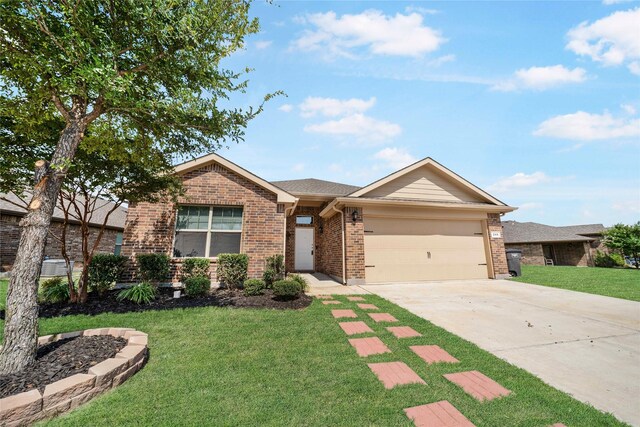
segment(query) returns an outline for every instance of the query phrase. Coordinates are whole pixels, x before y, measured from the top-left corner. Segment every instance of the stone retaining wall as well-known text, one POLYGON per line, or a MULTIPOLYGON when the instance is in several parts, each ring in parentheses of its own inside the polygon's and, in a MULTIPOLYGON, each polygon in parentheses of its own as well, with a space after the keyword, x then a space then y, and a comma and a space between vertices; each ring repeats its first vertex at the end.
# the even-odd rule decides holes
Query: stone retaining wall
POLYGON ((38 421, 56 416, 73 409, 85 403, 94 397, 121 384, 138 371, 144 363, 148 354, 147 343, 147 334, 128 328, 100 328, 40 337, 38 341, 39 346, 63 339, 81 336, 110 335, 127 339, 127 345, 113 358, 107 359, 90 368, 86 374, 76 374, 72 376, 47 385, 43 393, 36 389, 0 399, 0 427, 26 426, 38 421))

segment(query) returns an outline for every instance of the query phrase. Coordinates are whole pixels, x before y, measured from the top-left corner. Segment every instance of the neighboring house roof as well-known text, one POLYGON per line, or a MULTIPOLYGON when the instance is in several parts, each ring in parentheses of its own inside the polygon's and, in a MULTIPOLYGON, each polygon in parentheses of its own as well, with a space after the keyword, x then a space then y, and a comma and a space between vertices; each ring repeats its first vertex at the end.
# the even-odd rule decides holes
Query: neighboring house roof
MULTIPOLYGON (((22 200, 13 193, 0 193, 0 212, 15 215, 22 216, 26 214, 27 210, 15 204, 23 205, 22 200), (2 198, 10 200, 3 200, 2 198)), ((101 199, 96 200, 96 208, 91 219, 90 224, 96 226, 101 226, 107 214, 114 206, 112 202, 101 199)), ((106 226, 114 229, 123 230, 126 220, 127 208, 120 205, 109 217, 106 226)), ((53 213, 52 219, 60 221, 64 220, 64 215, 57 203, 53 213)), ((71 223, 78 223, 73 218, 69 218, 71 223)), ((26 195, 25 201, 29 202, 30 196, 26 195)))
POLYGON ((174 173, 179 174, 184 173, 201 168, 206 165, 212 163, 217 163, 256 184, 261 187, 266 189, 276 194, 278 203, 295 203, 297 199, 293 195, 241 167, 217 154, 213 153, 202 157, 184 162, 174 167, 174 173))
POLYGON ((599 235, 603 233, 606 229, 603 224, 586 224, 582 225, 578 225, 566 226, 558 227, 575 234, 582 235, 599 235))
POLYGON ((357 190, 361 187, 346 184, 311 178, 305 179, 290 180, 276 181, 272 181, 272 184, 294 195, 323 195, 336 197, 340 196, 344 196, 357 190))
POLYGON ((582 242, 595 240, 592 238, 574 233, 571 229, 575 227, 577 230, 579 226, 557 227, 531 222, 526 222, 522 223, 514 221, 502 221, 504 240, 505 244, 518 243, 575 242, 582 242))

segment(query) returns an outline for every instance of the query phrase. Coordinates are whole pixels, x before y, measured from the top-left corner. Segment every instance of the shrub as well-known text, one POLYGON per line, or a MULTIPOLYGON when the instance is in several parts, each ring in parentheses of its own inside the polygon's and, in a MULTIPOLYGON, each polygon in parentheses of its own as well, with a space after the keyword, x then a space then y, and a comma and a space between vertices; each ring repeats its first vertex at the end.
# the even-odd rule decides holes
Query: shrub
POLYGON ((615 265, 616 266, 620 267, 624 267, 625 265, 624 257, 622 255, 615 253, 610 254, 610 256, 612 259, 615 265))
POLYGON ((126 262, 128 257, 119 255, 109 254, 97 254, 93 256, 88 268, 88 283, 91 290, 96 291, 102 296, 106 291, 110 289, 112 284, 118 281, 123 274, 126 262))
POLYGON ((203 295, 208 292, 211 286, 211 282, 208 277, 198 276, 188 277, 184 282, 185 292, 187 296, 196 296, 203 295))
POLYGON ((209 274, 210 260, 206 258, 187 258, 183 260, 181 271, 181 281, 184 282, 192 277, 201 277, 210 278, 209 274))
POLYGON ((251 296, 262 295, 264 290, 266 286, 264 281, 260 279, 249 279, 244 282, 244 296, 251 296))
POLYGON ((611 268, 618 266, 624 266, 624 261, 623 257, 618 254, 613 253, 611 254, 604 253, 598 250, 594 258, 594 263, 596 267, 611 268))
POLYGON ((266 269, 263 274, 263 280, 265 283, 265 287, 267 288, 271 288, 273 284, 276 279, 276 274, 275 270, 271 269, 266 269))
POLYGON ((52 303, 56 303, 68 301, 70 298, 68 282, 61 277, 57 276, 57 277, 50 278, 42 282, 41 287, 41 297, 43 301, 52 303))
POLYGON ((273 294, 284 299, 292 299, 298 296, 301 292, 299 283, 292 280, 280 280, 273 283, 273 294))
POLYGON ((268 288, 276 281, 285 279, 284 256, 280 254, 276 254, 266 258, 266 267, 265 272, 270 271, 269 276, 268 274, 270 280, 264 280, 268 288))
POLYGON ((300 292, 305 292, 308 288, 308 284, 306 279, 302 276, 298 274, 289 274, 287 277, 288 280, 291 280, 299 284, 300 288, 300 292))
POLYGON ((155 287, 147 282, 142 282, 138 284, 126 289, 120 291, 117 297, 118 300, 128 300, 138 304, 142 303, 147 304, 151 302, 155 297, 155 287))
POLYGON ((219 254, 218 256, 217 277, 220 282, 225 284, 228 288, 232 289, 241 287, 245 280, 247 279, 248 265, 249 257, 245 254, 219 254))
POLYGON ((169 255, 157 253, 153 253, 149 254, 137 254, 136 257, 139 275, 143 282, 150 282, 156 284, 161 281, 165 280, 169 277, 170 269, 170 260, 169 255))

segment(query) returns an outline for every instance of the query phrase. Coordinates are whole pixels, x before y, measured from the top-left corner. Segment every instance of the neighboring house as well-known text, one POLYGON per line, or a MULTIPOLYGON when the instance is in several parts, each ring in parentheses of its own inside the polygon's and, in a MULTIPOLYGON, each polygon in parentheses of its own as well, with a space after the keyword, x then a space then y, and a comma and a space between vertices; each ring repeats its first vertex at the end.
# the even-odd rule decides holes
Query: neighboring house
MULTIPOLYGON (((7 193, 0 196, 11 201, 0 199, 0 271, 8 271, 14 263, 21 232, 19 223, 26 212, 24 208, 17 206, 22 204, 21 200, 13 193, 7 193)), ((106 253, 119 253, 122 242, 122 237, 126 216, 126 208, 120 207, 109 216, 105 231, 99 245, 97 252, 106 253)), ((68 226, 66 243, 68 252, 72 260, 79 264, 82 260, 82 241, 81 228, 78 222, 70 219, 68 226)), ((104 215, 114 206, 111 202, 103 200, 97 200, 97 207, 91 222, 90 232, 92 236, 96 235, 104 220, 104 215)), ((45 251, 45 257, 56 259, 62 258, 60 241, 49 235, 46 242, 45 251)), ((56 205, 51 222, 50 232, 60 237, 64 216, 62 210, 56 205)), ((89 239, 92 244, 93 239, 89 239)))
POLYGON ((602 243, 602 233, 607 229, 601 224, 592 224, 556 227, 532 222, 521 223, 514 221, 503 221, 504 241, 507 249, 522 249, 522 263, 533 265, 546 265, 593 266, 594 257, 597 250, 606 251, 602 243))
POLYGON ((181 262, 186 257, 209 257, 212 261, 211 276, 215 281, 216 257, 219 253, 246 253, 249 257, 249 277, 260 277, 265 269, 265 257, 284 253, 287 271, 315 271, 324 273, 346 284, 508 277, 500 216, 515 209, 508 206, 428 157, 362 188, 315 179, 268 182, 215 153, 175 166, 175 173, 183 179, 184 193, 176 203, 139 203, 129 205, 122 252, 129 256, 144 253, 164 253, 172 256, 172 281, 178 282, 181 262))

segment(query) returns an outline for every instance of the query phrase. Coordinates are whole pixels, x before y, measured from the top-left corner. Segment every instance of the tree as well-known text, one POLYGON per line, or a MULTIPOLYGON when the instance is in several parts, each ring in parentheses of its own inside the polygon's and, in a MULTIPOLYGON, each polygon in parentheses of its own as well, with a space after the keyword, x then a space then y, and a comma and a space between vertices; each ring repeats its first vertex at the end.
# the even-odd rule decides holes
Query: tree
POLYGON ((22 231, 7 295, 4 344, 0 354, 0 373, 15 373, 35 360, 38 327, 37 288, 45 241, 57 196, 82 141, 87 153, 98 152, 116 160, 120 152, 151 153, 171 159, 214 151, 224 143, 241 141, 247 124, 263 107, 244 109, 220 107, 235 92, 244 92, 248 84, 241 74, 222 68, 220 61, 242 47, 246 36, 258 31, 258 21, 247 17, 251 0, 93 0, 7 0, 0 3, 0 117, 10 117, 15 126, 14 134, 2 131, 7 139, 26 139, 25 147, 35 153, 44 124, 62 119, 64 124, 51 155, 36 161, 27 213, 21 222, 22 231))
POLYGON ((604 234, 604 244, 610 249, 619 251, 624 255, 632 258, 636 268, 640 268, 639 262, 640 256, 640 221, 632 225, 627 225, 619 223, 608 229, 604 234))

